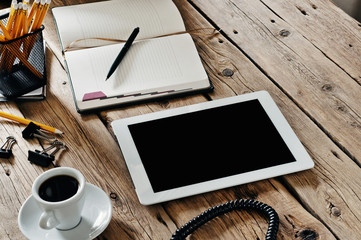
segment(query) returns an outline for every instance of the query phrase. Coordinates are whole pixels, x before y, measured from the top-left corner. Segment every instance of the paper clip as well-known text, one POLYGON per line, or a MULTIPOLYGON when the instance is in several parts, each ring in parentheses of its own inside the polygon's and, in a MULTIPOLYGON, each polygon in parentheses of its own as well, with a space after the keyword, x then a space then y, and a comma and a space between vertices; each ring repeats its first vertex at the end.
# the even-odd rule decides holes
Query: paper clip
POLYGON ((12 150, 11 149, 12 145, 16 142, 15 138, 13 136, 9 136, 6 141, 2 146, 0 149, 0 158, 10 158, 11 154, 12 154, 12 150))
POLYGON ((47 141, 52 142, 57 138, 50 136, 41 131, 40 126, 37 125, 32 122, 30 122, 27 126, 22 132, 22 134, 23 138, 27 139, 31 139, 35 137, 43 139, 47 141))
POLYGON ((28 160, 33 163, 43 167, 48 167, 55 159, 55 153, 56 153, 61 149, 66 147, 65 143, 55 140, 50 146, 42 151, 37 150, 33 151, 28 150, 29 155, 28 156, 28 160), (51 153, 49 155, 47 152, 54 148, 56 149, 51 153))

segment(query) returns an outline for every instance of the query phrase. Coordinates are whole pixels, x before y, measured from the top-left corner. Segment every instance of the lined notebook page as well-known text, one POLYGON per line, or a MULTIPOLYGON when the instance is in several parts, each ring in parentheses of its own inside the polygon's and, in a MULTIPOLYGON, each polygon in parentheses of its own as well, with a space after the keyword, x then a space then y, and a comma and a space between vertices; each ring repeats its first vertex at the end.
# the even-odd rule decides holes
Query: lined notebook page
POLYGON ((149 40, 142 40, 134 42, 132 46, 114 74, 106 82, 105 79, 110 67, 123 45, 119 44, 81 50, 66 52, 65 56, 76 99, 77 101, 81 102, 84 94, 101 91, 109 97, 123 95, 148 93, 154 91, 161 91, 178 90, 186 88, 198 87, 209 84, 207 76, 204 70, 192 39, 189 34, 183 34, 149 40))
MULTIPOLYGON (((177 8, 171 0, 118 0, 116 1, 111 1, 77 5, 54 8, 52 11, 58 27, 58 31, 61 39, 63 49, 68 47, 70 43, 80 39, 101 37, 102 38, 121 39, 126 40, 135 27, 140 27, 141 30, 137 39, 147 38, 186 30, 181 16, 177 8)), ((74 44, 74 47, 79 46, 83 46, 104 45, 112 42, 108 42, 95 40, 87 40, 74 44)))

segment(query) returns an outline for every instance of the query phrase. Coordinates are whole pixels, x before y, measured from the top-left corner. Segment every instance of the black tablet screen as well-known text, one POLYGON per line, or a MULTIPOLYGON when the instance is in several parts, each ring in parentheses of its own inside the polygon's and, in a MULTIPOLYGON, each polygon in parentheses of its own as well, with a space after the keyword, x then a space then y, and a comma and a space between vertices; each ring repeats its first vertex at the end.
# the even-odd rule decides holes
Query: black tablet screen
POLYGON ((154 192, 158 192, 171 189, 225 177, 295 161, 293 156, 271 121, 258 100, 248 101, 205 110, 129 125, 129 129, 152 186, 154 192))

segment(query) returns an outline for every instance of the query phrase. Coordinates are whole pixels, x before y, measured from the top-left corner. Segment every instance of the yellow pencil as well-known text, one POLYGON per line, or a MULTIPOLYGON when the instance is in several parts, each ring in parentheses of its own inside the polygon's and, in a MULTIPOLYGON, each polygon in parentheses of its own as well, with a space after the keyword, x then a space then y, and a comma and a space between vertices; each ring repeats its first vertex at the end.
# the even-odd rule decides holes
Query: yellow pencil
MULTIPOLYGON (((17 14, 18 4, 17 5, 17 0, 13 0, 11 6, 11 8, 8 21, 6 27, 6 31, 3 30, 5 37, 5 41, 10 40, 12 39, 11 32, 14 24, 14 20, 17 14)), ((7 62, 8 64, 9 51, 6 49, 2 49, 2 55, 0 65, 0 69, 5 69, 7 62)))
MULTIPOLYGON (((16 14, 12 30, 10 34, 10 39, 13 39, 19 37, 21 32, 23 28, 22 27, 23 11, 23 7, 22 3, 19 3, 18 5, 18 9, 14 12, 16 12, 16 14)), ((7 64, 8 63, 7 67, 7 71, 11 71, 13 64, 16 58, 13 54, 10 54, 6 60, 7 64)))
POLYGON ((13 0, 11 6, 11 8, 8 21, 6 27, 7 31, 10 33, 12 29, 14 21, 15 15, 16 17, 16 13, 18 6, 17 1, 15 0, 13 0))
MULTIPOLYGON (((28 26, 30 27, 32 21, 35 15, 38 10, 40 4, 40 0, 36 0, 34 1, 29 14, 28 19, 28 26)), ((29 33, 30 31, 32 29, 29 29, 29 33)))
POLYGON ((44 6, 45 6, 46 0, 41 0, 40 4, 36 12, 34 20, 32 24, 32 26, 30 32, 32 32, 37 29, 37 26, 40 20, 44 6))
POLYGON ((23 4, 23 11, 22 26, 22 32, 21 36, 27 33, 28 29, 27 16, 28 18, 28 4, 24 3, 23 4))
POLYGON ((46 0, 46 2, 42 10, 39 20, 37 24, 36 29, 39 29, 41 26, 45 16, 49 8, 51 1, 52 0, 46 0))
POLYGON ((59 134, 63 134, 64 133, 55 128, 39 123, 26 119, 9 114, 4 112, 0 111, 0 117, 1 117, 18 122, 22 124, 28 125, 31 121, 32 122, 37 125, 41 127, 40 128, 53 133, 59 134))
POLYGON ((9 33, 6 28, 0 20, 0 27, 3 32, 6 39, 10 40, 11 38, 10 34, 9 33))
MULTIPOLYGON (((17 22, 19 24, 16 27, 15 38, 20 37, 21 35, 22 29, 23 31, 24 18, 28 17, 24 14, 26 14, 26 11, 24 9, 24 5, 22 4, 20 4, 21 6, 18 11, 19 11, 19 18, 17 22)), ((25 7, 26 8, 27 8, 26 4, 25 7)))
POLYGON ((22 4, 18 4, 18 9, 14 12, 16 12, 15 16, 14 25, 11 32, 11 38, 16 38, 16 35, 20 26, 21 19, 22 15, 22 4))
POLYGON ((23 0, 23 6, 25 3, 28 7, 29 5, 29 0, 23 0))

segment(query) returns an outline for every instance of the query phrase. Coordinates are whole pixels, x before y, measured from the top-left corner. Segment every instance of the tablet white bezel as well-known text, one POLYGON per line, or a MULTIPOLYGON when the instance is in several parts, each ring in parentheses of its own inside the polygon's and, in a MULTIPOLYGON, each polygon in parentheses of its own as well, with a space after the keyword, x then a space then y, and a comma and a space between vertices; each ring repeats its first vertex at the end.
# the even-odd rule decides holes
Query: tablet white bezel
POLYGON ((113 129, 116 136, 134 184, 139 199, 142 204, 148 205, 176 199, 238 185, 265 179, 287 174, 312 168, 314 164, 312 160, 271 97, 266 90, 222 99, 156 112, 114 121, 112 124, 113 129), (164 118, 181 114, 189 113, 212 108, 257 99, 264 109, 296 160, 297 161, 244 173, 218 179, 195 184, 155 193, 148 178, 133 139, 129 130, 128 125, 164 118))

